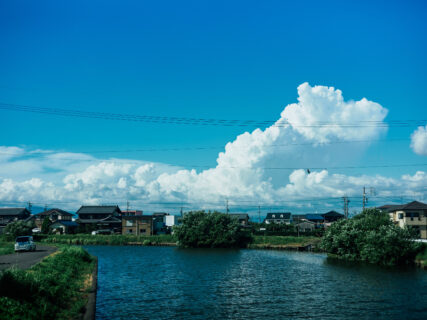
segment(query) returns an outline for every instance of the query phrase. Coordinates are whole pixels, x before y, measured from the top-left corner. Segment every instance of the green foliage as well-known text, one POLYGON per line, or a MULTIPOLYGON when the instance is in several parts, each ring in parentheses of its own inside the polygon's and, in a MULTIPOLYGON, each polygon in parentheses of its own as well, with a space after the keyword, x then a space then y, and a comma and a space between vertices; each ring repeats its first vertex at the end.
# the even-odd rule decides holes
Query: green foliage
POLYGON ((250 232, 243 230, 237 219, 234 218, 229 215, 216 212, 195 211, 187 213, 182 220, 182 224, 174 228, 174 232, 179 242, 179 245, 185 247, 221 248, 242 247, 246 247, 253 240, 250 232))
POLYGON ((32 233, 32 229, 35 227, 34 222, 30 221, 29 222, 21 221, 17 221, 15 222, 10 223, 5 227, 4 231, 7 240, 11 241, 15 240, 16 237, 21 236, 31 235, 32 233))
POLYGON ((45 217, 42 224, 41 229, 41 233, 44 234, 48 234, 50 230, 49 227, 50 225, 50 221, 49 217, 45 217))
POLYGON ((347 220, 343 219, 334 223, 327 230, 322 240, 321 246, 326 252, 343 259, 363 261, 374 264, 391 265, 410 263, 414 261, 415 256, 420 249, 420 245, 413 241, 413 236, 409 229, 403 229, 393 224, 388 214, 375 209, 366 209, 360 214, 351 219, 347 220))
POLYGON ((301 246, 319 241, 319 238, 315 237, 305 236, 295 237, 297 236, 254 236, 254 240, 253 244, 278 245, 283 245, 296 244, 301 245, 301 246))
POLYGON ((45 243, 61 244, 72 245, 127 245, 144 244, 145 240, 151 243, 164 244, 168 244, 175 243, 176 241, 175 237, 171 235, 144 236, 126 235, 101 235, 79 234, 75 234, 71 235, 67 234, 68 235, 50 235, 40 240, 45 243))
POLYGON ((1 238, 0 239, 0 255, 2 255, 14 253, 14 243, 9 241, 5 241, 5 239, 1 238))
POLYGON ((29 270, 9 269, 0 274, 0 319, 70 319, 77 318, 80 312, 84 307, 86 302, 84 297, 85 293, 80 290, 84 287, 84 278, 92 272, 94 264, 92 258, 86 251, 79 247, 69 247, 67 248, 62 248, 60 253, 47 258, 29 270))

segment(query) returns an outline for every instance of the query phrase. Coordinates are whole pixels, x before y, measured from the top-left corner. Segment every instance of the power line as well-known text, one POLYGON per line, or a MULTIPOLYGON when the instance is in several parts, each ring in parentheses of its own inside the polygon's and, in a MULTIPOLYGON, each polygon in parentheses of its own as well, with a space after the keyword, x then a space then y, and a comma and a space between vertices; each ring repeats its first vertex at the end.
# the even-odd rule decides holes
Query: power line
MULTIPOLYGON (((102 150, 94 151, 90 150, 84 151, 71 151, 55 152, 58 153, 69 153, 82 154, 86 153, 91 154, 116 153, 150 152, 177 151, 200 150, 213 150, 222 149, 226 146, 222 145, 220 146, 209 146, 187 147, 179 147, 157 148, 131 149, 117 150, 102 150)), ((411 139, 380 139, 376 140, 345 140, 324 142, 302 143, 275 144, 262 146, 268 148, 274 148, 298 146, 305 146, 309 145, 316 146, 332 145, 337 144, 360 143, 388 142, 408 141, 411 139)), ((56 153, 36 152, 27 152, 19 154, 20 153, 6 152, 0 152, 0 154, 12 155, 16 155, 18 157, 22 156, 33 157, 48 157, 56 153)), ((244 145, 242 146, 233 146, 233 148, 241 149, 245 149, 251 146, 249 145, 244 145)))
POLYGON ((55 108, 36 107, 32 106, 3 103, 0 102, 0 109, 7 110, 45 114, 56 115, 67 117, 75 117, 96 119, 111 120, 126 121, 150 123, 167 124, 214 126, 236 126, 240 127, 257 126, 265 126, 286 127, 290 125, 293 127, 381 127, 408 127, 424 125, 427 123, 427 120, 392 120, 387 123, 375 120, 361 120, 354 123, 317 121, 310 124, 292 124, 284 120, 248 120, 226 119, 200 118, 178 117, 141 115, 114 113, 94 112, 78 110, 55 108))

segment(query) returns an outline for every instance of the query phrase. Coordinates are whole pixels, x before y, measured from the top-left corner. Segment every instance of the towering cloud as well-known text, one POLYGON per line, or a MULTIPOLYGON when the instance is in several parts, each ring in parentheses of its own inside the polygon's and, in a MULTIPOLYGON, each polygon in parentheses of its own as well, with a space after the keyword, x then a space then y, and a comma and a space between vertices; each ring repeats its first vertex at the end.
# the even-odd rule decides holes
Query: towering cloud
MULTIPOLYGON (((364 99, 357 101, 345 101, 341 91, 331 87, 319 86, 311 87, 307 82, 298 87, 298 102, 289 105, 282 111, 279 119, 270 127, 243 133, 225 145, 225 149, 217 156, 217 165, 213 168, 201 171, 174 168, 160 163, 116 159, 100 160, 88 155, 45 152, 44 158, 26 158, 21 156, 32 151, 14 147, 4 147, 0 150, 8 151, 9 156, 0 157, 0 201, 27 200, 45 202, 70 201, 70 207, 75 207, 82 203, 124 202, 128 199, 133 201, 136 205, 149 202, 190 202, 205 203, 208 207, 228 199, 232 202, 256 201, 267 203, 285 200, 289 201, 321 197, 337 197, 358 194, 364 185, 381 187, 383 193, 388 196, 394 188, 403 186, 416 193, 425 180, 426 174, 420 170, 414 176, 404 175, 399 179, 380 176, 349 176, 341 174, 332 174, 323 168, 351 163, 369 146, 369 141, 376 139, 386 132, 387 127, 384 121, 388 111, 377 103, 364 99), (32 167, 31 172, 20 175, 19 168, 32 167)), ((414 150, 426 150, 426 140, 420 140, 418 131, 425 135, 426 128, 421 128, 413 134, 414 150)))

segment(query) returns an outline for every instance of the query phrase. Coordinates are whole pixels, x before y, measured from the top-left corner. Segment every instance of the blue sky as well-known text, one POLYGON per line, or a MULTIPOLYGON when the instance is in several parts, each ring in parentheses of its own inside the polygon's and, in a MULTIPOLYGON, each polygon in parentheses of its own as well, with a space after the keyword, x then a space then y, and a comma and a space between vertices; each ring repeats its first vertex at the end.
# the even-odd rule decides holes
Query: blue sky
MULTIPOLYGON (((41 107, 85 110, 99 112, 176 117, 257 120, 277 120, 286 105, 297 102, 297 87, 304 82, 314 85, 332 86, 342 91, 345 100, 359 100, 365 97, 389 110, 385 121, 415 119, 427 119, 425 102, 427 98, 426 60, 427 52, 426 4, 422 1, 197 1, 76 1, 70 2, 48 1, 1 1, 0 9, 0 102, 41 107)), ((2 146, 84 153, 154 148, 214 146, 218 149, 109 153, 91 153, 95 157, 115 157, 184 165, 191 170, 191 164, 214 166, 219 152, 245 130, 251 131, 257 128, 173 125, 73 118, 0 109, 0 142, 2 146)), ((339 162, 338 166, 366 166, 386 163, 403 164, 426 163, 426 157, 414 153, 410 147, 410 136, 416 126, 402 128, 392 127, 380 139, 390 141, 375 142, 356 157, 339 162)), ((350 175, 379 174, 395 178, 427 168, 406 168, 358 169, 336 171, 350 175)))

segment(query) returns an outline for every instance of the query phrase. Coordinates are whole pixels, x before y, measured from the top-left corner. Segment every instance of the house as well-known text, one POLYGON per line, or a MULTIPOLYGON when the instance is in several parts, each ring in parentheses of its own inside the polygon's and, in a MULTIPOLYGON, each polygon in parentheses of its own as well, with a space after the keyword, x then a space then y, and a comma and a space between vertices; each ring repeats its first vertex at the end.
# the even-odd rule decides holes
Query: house
POLYGON ((178 224, 180 216, 172 215, 166 215, 165 218, 165 223, 166 227, 172 227, 178 224))
POLYGON ((76 212, 79 218, 75 221, 88 231, 97 230, 108 230, 115 233, 121 233, 122 222, 121 217, 121 209, 117 206, 83 206, 76 212))
POLYGON ((306 220, 310 221, 315 223, 317 227, 320 227, 325 222, 325 218, 320 214, 306 214, 306 220))
POLYGON ((344 215, 339 213, 335 211, 330 211, 322 215, 323 219, 324 217, 324 222, 327 223, 332 223, 337 221, 345 217, 344 216, 344 215))
POLYGON ((141 210, 125 210, 127 211, 122 211, 121 215, 124 216, 134 216, 138 215, 139 216, 143 214, 143 211, 141 210))
POLYGON ((292 222, 295 224, 297 224, 304 221, 307 221, 306 216, 305 214, 292 214, 292 222))
POLYGON ((54 233, 67 234, 73 234, 77 232, 77 227, 78 229, 79 224, 74 221, 68 220, 56 220, 55 222, 51 223, 49 227, 54 233))
POLYGON ((36 228, 40 229, 41 230, 43 222, 47 217, 51 223, 58 221, 72 221, 73 214, 70 213, 66 211, 59 209, 55 208, 49 210, 32 215, 25 220, 30 221, 34 221, 36 228))
POLYGON ((304 233, 305 232, 310 232, 314 231, 316 227, 316 223, 306 220, 305 221, 301 221, 295 224, 297 228, 297 231, 300 232, 304 233))
POLYGON ((122 216, 122 234, 125 235, 133 234, 136 235, 144 235, 148 236, 153 235, 153 216, 149 215, 134 215, 132 216, 122 216))
POLYGON ((3 231, 7 224, 20 220, 24 220, 28 218, 30 216, 30 212, 25 208, 0 208, 0 234, 4 232, 3 231))
POLYGON ((415 230, 421 239, 427 239, 427 204, 416 201, 415 201, 402 205, 386 205, 379 208, 379 209, 389 213, 391 219, 394 223, 402 228, 406 227, 406 226, 415 230))
POLYGON ((266 224, 270 224, 274 223, 279 224, 290 224, 291 220, 291 213, 289 212, 275 212, 271 213, 267 213, 267 215, 263 222, 266 224))
POLYGON ((229 214, 231 217, 237 219, 240 225, 244 226, 248 226, 249 222, 249 215, 245 213, 232 213, 234 214, 229 214))
POLYGON ((153 213, 153 234, 162 234, 166 233, 167 229, 166 224, 166 217, 169 216, 169 213, 161 212, 155 212, 157 213, 153 213))

